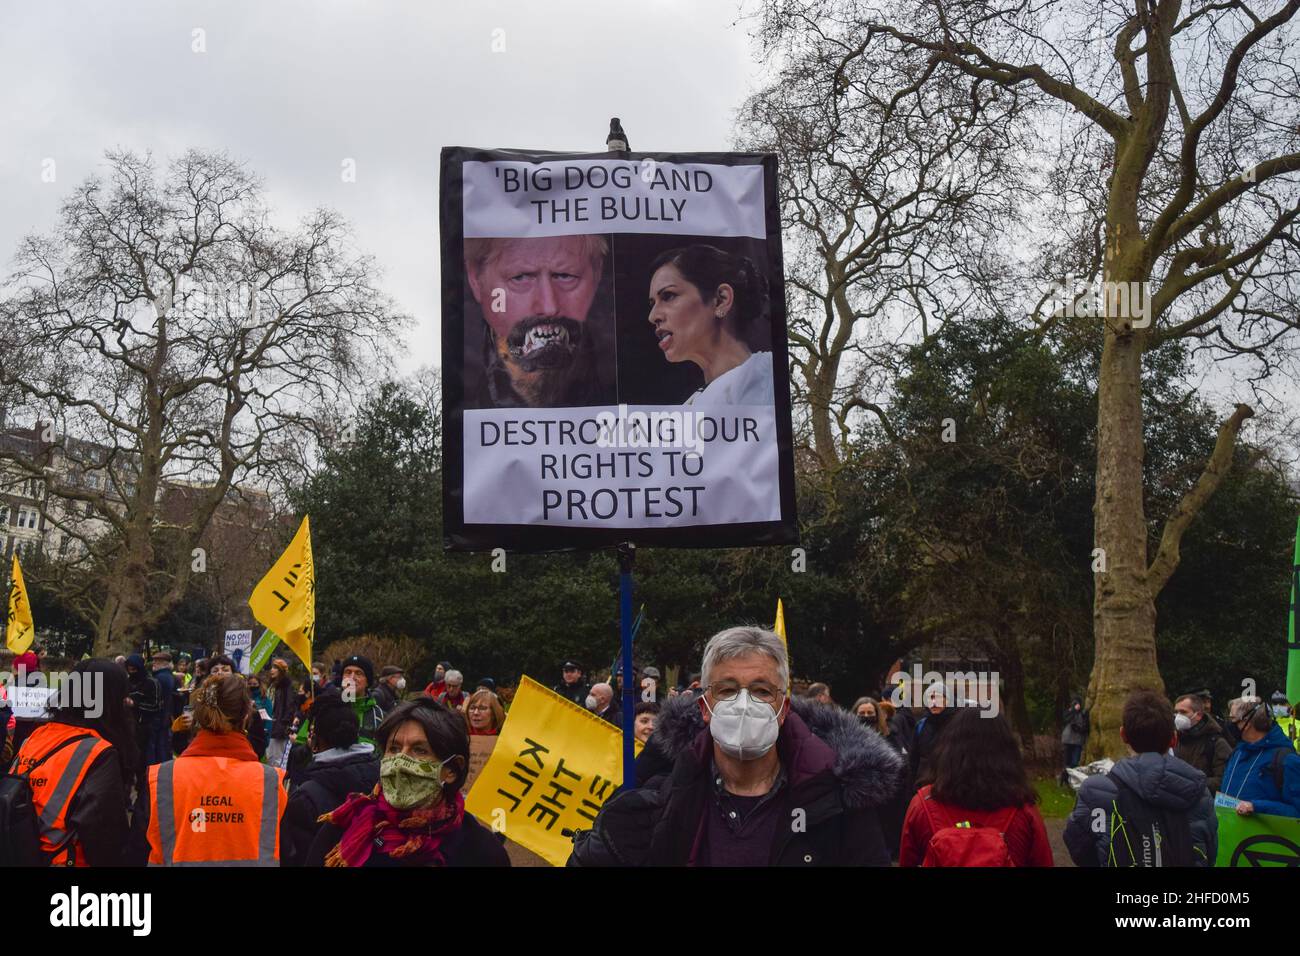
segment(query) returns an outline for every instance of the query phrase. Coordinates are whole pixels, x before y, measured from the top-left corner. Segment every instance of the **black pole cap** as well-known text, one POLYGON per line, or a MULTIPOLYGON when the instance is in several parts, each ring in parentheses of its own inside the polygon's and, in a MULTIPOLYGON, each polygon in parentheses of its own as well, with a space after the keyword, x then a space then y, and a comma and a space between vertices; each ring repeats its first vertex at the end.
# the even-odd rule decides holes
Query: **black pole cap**
POLYGON ((619 118, 615 117, 610 119, 610 130, 606 142, 611 151, 626 151, 630 149, 626 134, 623 129, 619 118))

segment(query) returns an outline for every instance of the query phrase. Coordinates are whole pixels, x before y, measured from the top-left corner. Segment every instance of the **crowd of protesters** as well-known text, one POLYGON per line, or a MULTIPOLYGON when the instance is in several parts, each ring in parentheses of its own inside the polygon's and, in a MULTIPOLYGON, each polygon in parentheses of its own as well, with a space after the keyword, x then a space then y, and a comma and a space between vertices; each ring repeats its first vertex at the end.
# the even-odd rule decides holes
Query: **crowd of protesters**
MULTIPOLYGON (((404 668, 352 654, 328 666, 319 660, 296 687, 288 660, 276 658, 263 673, 243 674, 224 654, 196 660, 164 651, 77 663, 72 677, 103 682, 100 706, 58 697, 45 720, 11 718, 0 706, 12 774, 27 776, 40 833, 39 862, 77 865, 452 866, 510 865, 502 839, 464 811, 471 737, 499 734, 509 705, 489 676, 470 684, 451 661, 440 661, 423 693, 408 693, 404 668)), ((1005 718, 938 686, 914 709, 886 691, 841 709, 825 682, 794 692, 783 641, 762 628, 736 626, 713 636, 704 649, 699 672, 669 687, 653 665, 635 669, 634 735, 644 744, 632 780, 604 804, 590 829, 576 832, 570 866, 684 865, 1052 866, 1055 861, 1020 741, 1005 718)), ((1283 697, 1234 699, 1220 720, 1206 691, 1169 699, 1141 690, 1124 703, 1121 737, 1133 754, 1084 779, 1063 834, 1068 854, 1077 866, 1207 866, 1217 855, 1216 793, 1239 812, 1300 817, 1300 763, 1291 708, 1283 697)), ((590 683, 579 661, 566 660, 554 691, 595 718, 622 726, 622 675, 616 666, 590 683)), ((1076 698, 1061 717, 1064 764, 1077 767, 1086 741, 1089 713, 1076 698)), ((14 660, 17 685, 42 667, 38 653, 14 660)))

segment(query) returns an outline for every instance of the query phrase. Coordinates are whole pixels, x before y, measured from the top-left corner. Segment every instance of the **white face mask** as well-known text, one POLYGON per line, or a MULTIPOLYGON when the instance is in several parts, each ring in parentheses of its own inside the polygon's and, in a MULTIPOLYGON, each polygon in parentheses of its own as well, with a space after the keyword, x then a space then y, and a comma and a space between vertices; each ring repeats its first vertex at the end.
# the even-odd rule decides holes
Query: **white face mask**
POLYGON ((733 701, 719 701, 715 706, 710 706, 706 695, 705 704, 711 715, 709 726, 711 736, 724 752, 738 760, 751 760, 764 756, 776 743, 780 729, 777 713, 771 705, 752 699, 747 689, 741 689, 733 701))
POLYGON ((400 677, 395 683, 396 689, 400 691, 404 690, 406 686, 406 681, 404 677, 400 677))
POLYGON ((1284 717, 1288 716, 1288 709, 1286 705, 1274 705, 1272 708, 1272 714, 1276 717, 1284 717))
POLYGON ((1187 715, 1180 713, 1176 713, 1174 720, 1176 730, 1181 733, 1189 730, 1192 726, 1191 718, 1187 715))
POLYGON ((594 711, 597 709, 599 702, 597 698, 593 695, 588 695, 586 698, 585 703, 588 710, 594 711))

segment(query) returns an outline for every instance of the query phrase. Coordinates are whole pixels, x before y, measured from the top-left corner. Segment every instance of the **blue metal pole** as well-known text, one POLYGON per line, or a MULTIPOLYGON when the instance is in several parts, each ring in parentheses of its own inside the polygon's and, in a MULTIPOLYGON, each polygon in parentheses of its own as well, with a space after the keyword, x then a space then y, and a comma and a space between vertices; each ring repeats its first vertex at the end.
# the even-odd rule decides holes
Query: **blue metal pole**
POLYGON ((632 575, 635 547, 632 543, 625 543, 618 546, 620 574, 620 607, 622 691, 623 769, 623 787, 630 789, 636 786, 634 736, 634 714, 636 699, 633 672, 633 622, 632 605, 633 579, 632 575))

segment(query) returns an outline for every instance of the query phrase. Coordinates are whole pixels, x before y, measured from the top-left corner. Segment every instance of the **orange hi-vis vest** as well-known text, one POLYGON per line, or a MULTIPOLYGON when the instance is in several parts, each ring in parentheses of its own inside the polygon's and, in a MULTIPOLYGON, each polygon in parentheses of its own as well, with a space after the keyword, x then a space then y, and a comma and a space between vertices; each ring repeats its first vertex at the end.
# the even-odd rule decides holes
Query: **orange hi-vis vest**
POLYGON ((183 756, 149 768, 150 816, 148 828, 149 866, 279 866, 279 824, 288 800, 282 782, 284 771, 252 760, 241 760, 220 756, 183 756))
POLYGON ((84 850, 73 834, 69 835, 67 816, 74 797, 92 765, 111 745, 91 729, 54 722, 37 726, 22 744, 13 769, 15 773, 22 773, 70 738, 85 736, 83 740, 64 747, 39 766, 28 780, 33 796, 33 806, 38 816, 42 851, 52 855, 51 865, 88 866, 84 850))

